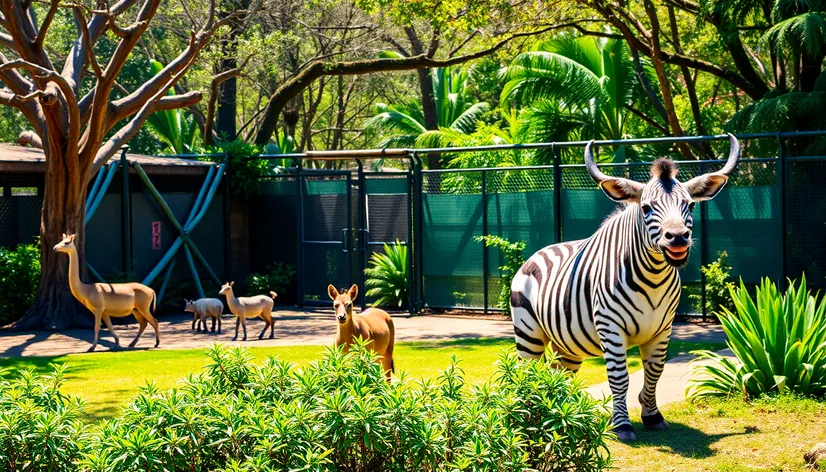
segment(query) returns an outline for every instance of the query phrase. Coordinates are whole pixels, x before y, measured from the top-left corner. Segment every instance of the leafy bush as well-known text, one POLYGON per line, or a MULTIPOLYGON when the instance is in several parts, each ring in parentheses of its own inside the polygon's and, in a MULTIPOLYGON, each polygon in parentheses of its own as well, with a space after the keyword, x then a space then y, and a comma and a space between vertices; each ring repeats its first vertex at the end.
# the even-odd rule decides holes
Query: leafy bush
POLYGON ((484 243, 487 248, 491 247, 498 248, 501 252, 505 261, 505 265, 499 267, 501 275, 502 283, 498 300, 498 307, 507 311, 510 305, 511 283, 513 278, 516 273, 524 263, 524 250, 527 245, 523 242, 512 243, 506 239, 498 236, 488 235, 486 236, 476 236, 476 241, 484 243))
POLYGON ((70 471, 77 470, 75 462, 81 458, 82 448, 87 438, 80 417, 82 404, 77 400, 66 397, 59 391, 64 377, 63 367, 56 365, 54 373, 47 375, 36 375, 30 371, 19 372, 13 380, 0 379, 0 471, 70 471))
POLYGON ((736 310, 736 314, 725 308, 718 315, 728 339, 727 343, 738 359, 730 360, 710 351, 695 351, 698 357, 712 364, 695 366, 690 382, 691 396, 727 395, 739 393, 752 398, 765 393, 794 393, 820 396, 826 394, 826 303, 816 295, 812 296, 806 285, 805 275, 797 288, 793 281, 784 295, 780 294, 776 286, 768 278, 762 281, 756 292, 756 303, 741 280, 740 288, 729 291, 736 310))
POLYGON ((281 297, 290 298, 292 293, 294 292, 293 288, 296 281, 296 266, 280 262, 276 262, 266 267, 267 274, 261 274, 253 273, 248 275, 246 281, 248 287, 248 291, 251 295, 266 294, 272 290, 279 294, 278 300, 283 302, 285 299, 281 297))
POLYGON ((21 318, 34 302, 41 270, 40 260, 39 239, 32 243, 19 245, 13 250, 0 246, 0 327, 21 318))
POLYGON ((323 358, 300 370, 286 362, 270 358, 262 366, 253 366, 248 351, 215 346, 207 352, 212 361, 204 374, 191 376, 180 388, 162 392, 151 386, 144 388, 119 418, 104 424, 88 444, 82 464, 91 471, 128 470, 279 470, 346 471, 523 470, 529 467, 539 470, 597 470, 608 466, 606 441, 609 426, 603 403, 584 393, 570 374, 552 369, 547 363, 519 361, 514 354, 502 355, 495 383, 465 389, 463 374, 455 361, 434 381, 386 383, 374 356, 361 345, 348 355, 331 347, 323 358))
POLYGON ((26 373, 13 383, 0 384, 0 457, 4 470, 26 470, 24 463, 31 460, 42 470, 83 470, 89 472, 142 471, 337 471, 352 472, 473 470, 478 471, 545 471, 600 470, 610 466, 606 441, 610 425, 605 402, 591 398, 570 373, 551 368, 549 363, 521 361, 514 353, 502 354, 494 382, 466 388, 462 371, 455 360, 434 380, 386 382, 374 354, 358 343, 348 355, 331 346, 324 357, 301 368, 271 357, 261 365, 252 365, 249 351, 216 345, 207 351, 211 361, 202 374, 192 375, 178 388, 161 391, 152 385, 144 386, 119 417, 83 432, 77 418, 79 406, 58 394, 60 373, 39 378, 26 373))
MULTIPOLYGON (((731 311, 735 309, 730 292, 734 285, 730 275, 732 267, 728 265, 727 260, 728 255, 726 251, 718 252, 718 260, 700 268, 705 277, 706 283, 706 313, 715 313, 723 309, 731 311)), ((688 296, 694 303, 698 310, 702 311, 702 294, 692 294, 688 296)))
POLYGON ((407 306, 408 300, 408 248, 397 240, 394 245, 383 244, 384 254, 374 253, 370 259, 370 266, 364 270, 367 277, 365 284, 367 288, 366 297, 378 297, 372 306, 400 308, 407 306))
POLYGON ((207 152, 216 154, 221 153, 228 155, 230 160, 231 180, 232 195, 245 201, 257 193, 260 177, 272 173, 268 161, 257 158, 263 153, 261 148, 241 140, 234 141, 223 142, 209 148, 207 152))

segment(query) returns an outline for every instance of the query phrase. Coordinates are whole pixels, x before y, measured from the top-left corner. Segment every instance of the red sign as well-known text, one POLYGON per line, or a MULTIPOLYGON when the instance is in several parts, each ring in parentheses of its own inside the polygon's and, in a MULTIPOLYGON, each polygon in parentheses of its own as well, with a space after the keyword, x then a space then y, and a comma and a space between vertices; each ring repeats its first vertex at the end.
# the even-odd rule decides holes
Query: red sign
POLYGON ((161 221, 152 221, 152 250, 161 250, 161 221))

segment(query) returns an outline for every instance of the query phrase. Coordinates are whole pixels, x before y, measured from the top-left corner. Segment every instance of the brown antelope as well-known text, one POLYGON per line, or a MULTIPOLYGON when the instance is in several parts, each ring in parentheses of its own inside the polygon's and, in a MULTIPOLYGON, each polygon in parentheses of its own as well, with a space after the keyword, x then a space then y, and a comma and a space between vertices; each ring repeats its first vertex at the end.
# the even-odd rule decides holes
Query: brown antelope
POLYGON ((394 368, 393 354, 395 329, 392 319, 388 313, 380 309, 372 308, 366 310, 360 314, 353 314, 353 305, 358 293, 358 288, 355 284, 348 290, 342 289, 341 293, 332 285, 328 285, 328 294, 333 301, 336 317, 338 321, 337 337, 335 343, 336 347, 344 345, 344 353, 349 352, 349 346, 359 337, 368 342, 367 348, 380 356, 380 363, 389 381, 394 368))
POLYGON ((218 327, 217 333, 221 334, 221 316, 223 311, 224 305, 219 299, 209 298, 204 298, 196 300, 192 300, 184 299, 185 305, 184 311, 193 313, 192 330, 195 330, 197 321, 197 330, 200 331, 202 326, 205 333, 207 329, 206 317, 212 318, 212 325, 211 332, 215 332, 216 322, 218 327))
POLYGON ((105 323, 108 329, 114 338, 116 347, 120 347, 118 335, 114 331, 110 318, 115 317, 119 318, 134 315, 139 325, 139 330, 134 340, 128 346, 134 347, 148 324, 152 324, 156 337, 155 347, 159 346, 159 331, 158 322, 154 317, 156 306, 156 294, 151 288, 139 283, 102 283, 86 284, 82 282, 79 276, 79 266, 77 249, 74 243, 76 234, 63 235, 63 240, 52 248, 55 252, 67 253, 69 257, 69 270, 68 274, 70 290, 74 297, 93 313, 95 318, 94 335, 93 343, 87 352, 94 351, 98 343, 101 318, 105 323))
POLYGON ((239 328, 242 324, 244 334, 243 341, 247 341, 247 332, 246 319, 249 318, 261 317, 265 322, 265 326, 259 337, 261 340, 269 327, 270 331, 270 339, 274 339, 274 326, 275 320, 272 316, 272 310, 277 293, 273 291, 269 291, 269 297, 265 295, 238 298, 234 296, 232 288, 235 282, 231 282, 223 285, 219 293, 221 295, 226 295, 227 303, 232 313, 237 317, 235 335, 232 340, 237 340, 239 328))

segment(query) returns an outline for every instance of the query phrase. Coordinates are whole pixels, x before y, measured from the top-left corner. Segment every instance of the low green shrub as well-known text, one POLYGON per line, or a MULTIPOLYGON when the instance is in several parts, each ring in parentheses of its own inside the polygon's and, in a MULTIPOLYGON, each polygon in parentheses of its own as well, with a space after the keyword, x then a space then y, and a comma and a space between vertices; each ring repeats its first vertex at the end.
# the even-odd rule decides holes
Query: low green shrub
POLYGON ((509 313, 511 290, 511 283, 513 278, 524 263, 524 250, 526 245, 523 241, 513 243, 502 237, 490 235, 474 237, 477 242, 483 242, 486 248, 494 247, 500 250, 505 261, 504 265, 499 267, 502 283, 498 300, 498 307, 509 313))
MULTIPOLYGON (((610 434, 606 404, 589 396, 570 373, 552 369, 549 363, 520 361, 514 353, 502 354, 495 379, 486 385, 467 387, 456 359, 434 380, 386 382, 374 355, 359 343, 346 356, 341 349, 330 348, 322 358, 301 369, 272 357, 260 365, 254 365, 247 350, 215 346, 207 351, 211 361, 202 374, 190 376, 180 387, 163 392, 151 385, 144 387, 118 417, 82 434, 74 414, 65 414, 67 401, 56 402, 43 395, 28 396, 24 387, 0 389, 0 405, 5 406, 11 396, 25 406, 42 412, 43 422, 52 421, 50 428, 23 429, 25 445, 0 442, 0 460, 6 461, 9 454, 61 454, 57 468, 38 463, 40 470, 80 470, 91 472, 139 471, 335 471, 353 472, 474 470, 479 471, 546 471, 601 470, 610 466, 606 441, 610 434), (55 430, 65 431, 65 444, 59 451, 47 451, 33 447, 55 430)), ((4 436, 18 436, 17 430, 0 424, 0 431, 4 436)), ((39 381, 30 376, 17 382, 24 386, 39 381)), ((24 470, 22 462, 2 470, 24 470)), ((3 408, 0 419, 15 413, 3 408)))
POLYGON ((36 375, 30 371, 19 372, 14 379, 0 379, 0 471, 52 471, 57 472, 78 470, 75 462, 80 460, 89 437, 84 426, 79 418, 82 412, 82 402, 69 398, 59 391, 64 378, 64 367, 58 365, 51 375, 36 375))
POLYGON ((22 317, 34 302, 41 270, 40 261, 39 239, 36 239, 32 244, 20 244, 14 249, 0 247, 0 327, 17 320, 22 317))
POLYGON ((289 301, 294 301, 294 289, 296 281, 296 266, 280 262, 276 262, 266 267, 267 273, 263 274, 252 273, 247 276, 246 282, 249 295, 267 294, 271 291, 275 291, 278 295, 277 302, 283 303, 289 301))
MULTIPOLYGON (((730 311, 736 310, 729 292, 734 286, 730 275, 732 268, 728 263, 728 255, 726 251, 720 251, 716 261, 701 267, 701 271, 705 275, 706 287, 706 313, 717 313, 724 308, 730 311)), ((693 303, 698 312, 702 311, 702 294, 690 294, 689 298, 693 303)))
POLYGON ((369 261, 370 267, 366 268, 364 272, 367 277, 365 284, 367 288, 366 296, 378 298, 373 302, 373 306, 399 309, 407 306, 408 302, 408 247, 397 240, 395 245, 383 244, 384 253, 373 253, 369 261))
POLYGON ((727 343, 736 356, 733 361, 711 351, 693 351, 700 359, 711 363, 695 366, 689 384, 689 394, 694 397, 739 394, 752 398, 768 393, 792 393, 817 396, 826 395, 826 302, 807 290, 805 275, 797 288, 792 281, 784 295, 780 293, 774 283, 767 279, 762 280, 753 299, 742 280, 739 288, 729 290, 736 312, 724 308, 718 315, 727 337, 727 343))

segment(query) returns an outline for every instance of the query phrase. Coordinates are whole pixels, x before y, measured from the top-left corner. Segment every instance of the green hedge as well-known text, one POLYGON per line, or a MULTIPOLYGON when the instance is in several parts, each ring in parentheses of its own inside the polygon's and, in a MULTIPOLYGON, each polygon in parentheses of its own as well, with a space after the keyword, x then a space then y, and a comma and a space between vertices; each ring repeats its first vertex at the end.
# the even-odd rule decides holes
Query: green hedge
POLYGON ((30 244, 21 244, 13 249, 0 246, 0 326, 6 325, 21 318, 35 301, 37 287, 41 271, 40 258, 39 239, 30 244))
POLYGON ((272 357, 260 366, 252 365, 248 351, 215 346, 207 351, 211 361, 204 373, 191 376, 178 388, 162 392, 151 385, 143 388, 118 418, 84 430, 78 419, 79 404, 59 394, 61 373, 39 378, 28 373, 0 384, 0 470, 25 470, 27 462, 37 464, 32 470, 143 471, 444 471, 601 470, 610 466, 606 444, 610 422, 603 402, 592 399, 568 373, 552 370, 546 362, 520 362, 513 353, 501 355, 495 380, 485 385, 465 387, 461 368, 454 362, 434 380, 386 382, 371 353, 358 346, 348 356, 332 347, 323 358, 300 369, 272 357))

